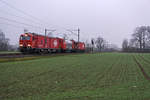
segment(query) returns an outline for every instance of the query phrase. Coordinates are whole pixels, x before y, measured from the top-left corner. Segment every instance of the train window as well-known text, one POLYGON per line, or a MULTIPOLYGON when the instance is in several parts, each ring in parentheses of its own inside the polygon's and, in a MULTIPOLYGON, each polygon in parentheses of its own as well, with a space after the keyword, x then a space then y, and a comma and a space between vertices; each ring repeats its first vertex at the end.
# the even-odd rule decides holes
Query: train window
POLYGON ((23 40, 30 40, 30 36, 21 36, 20 39, 23 40))

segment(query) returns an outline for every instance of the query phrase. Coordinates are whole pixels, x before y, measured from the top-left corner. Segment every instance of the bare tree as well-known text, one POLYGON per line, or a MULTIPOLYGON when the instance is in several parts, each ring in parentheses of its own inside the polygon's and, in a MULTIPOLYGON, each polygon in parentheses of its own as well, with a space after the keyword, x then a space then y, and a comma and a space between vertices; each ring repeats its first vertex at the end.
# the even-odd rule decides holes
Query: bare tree
POLYGON ((9 39, 7 38, 5 38, 5 34, 0 30, 0 51, 3 51, 8 50, 9 46, 9 39))
POLYGON ((96 46, 101 53, 102 50, 105 46, 105 40, 101 37, 99 36, 96 40, 95 44, 96 42, 96 46))
POLYGON ((142 27, 137 27, 132 35, 132 41, 133 43, 137 43, 139 44, 135 46, 139 46, 136 48, 140 48, 140 50, 145 49, 147 40, 148 40, 148 34, 147 27, 145 26, 140 26, 142 27))
POLYGON ((150 26, 140 26, 142 27, 137 27, 132 35, 132 37, 129 43, 129 47, 130 51, 135 52, 142 52, 140 51, 145 52, 150 52, 150 26))
POLYGON ((89 43, 87 39, 85 42, 86 52, 91 52, 92 50, 92 44, 89 43))
POLYGON ((127 51, 128 51, 129 44, 127 39, 124 39, 122 45, 122 50, 126 52, 127 51))

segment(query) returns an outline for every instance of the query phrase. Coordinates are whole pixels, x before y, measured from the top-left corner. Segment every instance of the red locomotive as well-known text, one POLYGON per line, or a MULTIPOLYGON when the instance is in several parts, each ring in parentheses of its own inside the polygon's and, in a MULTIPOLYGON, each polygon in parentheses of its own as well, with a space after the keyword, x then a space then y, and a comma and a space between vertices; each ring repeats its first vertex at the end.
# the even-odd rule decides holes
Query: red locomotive
POLYGON ((62 38, 57 38, 57 37, 55 38, 41 35, 33 33, 23 33, 25 34, 21 34, 19 42, 20 51, 23 53, 45 53, 60 52, 84 52, 85 50, 85 44, 82 42, 76 42, 73 40, 65 40, 62 38))

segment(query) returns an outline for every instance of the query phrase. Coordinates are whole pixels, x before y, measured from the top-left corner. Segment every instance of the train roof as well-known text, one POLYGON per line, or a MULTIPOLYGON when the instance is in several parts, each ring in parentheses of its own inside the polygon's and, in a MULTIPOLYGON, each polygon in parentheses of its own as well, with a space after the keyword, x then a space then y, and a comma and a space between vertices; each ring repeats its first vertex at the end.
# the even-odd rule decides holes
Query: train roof
MULTIPOLYGON (((25 34, 29 34, 34 35, 41 36, 45 37, 45 35, 43 35, 35 33, 29 33, 31 32, 27 33, 23 33, 25 34)), ((59 37, 54 37, 46 36, 50 38, 53 38, 64 39, 59 37)))
MULTIPOLYGON (((43 35, 35 33, 27 32, 29 33, 23 33, 25 34, 29 34, 34 35, 41 36, 45 37, 45 35, 43 35)), ((83 43, 85 42, 80 42, 79 40, 79 42, 72 39, 68 41, 74 41, 76 43, 83 43)), ((62 39, 64 38, 54 37, 47 36, 47 37, 52 38, 62 39)))

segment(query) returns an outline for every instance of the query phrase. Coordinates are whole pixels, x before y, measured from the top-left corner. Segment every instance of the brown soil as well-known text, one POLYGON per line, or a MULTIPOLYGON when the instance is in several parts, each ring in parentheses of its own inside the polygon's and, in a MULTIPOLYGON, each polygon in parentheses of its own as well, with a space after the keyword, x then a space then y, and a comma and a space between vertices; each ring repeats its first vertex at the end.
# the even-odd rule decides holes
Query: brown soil
POLYGON ((150 61, 145 58, 144 57, 140 55, 140 56, 145 62, 150 64, 150 61))
POLYGON ((147 74, 142 66, 138 61, 134 55, 133 58, 136 63, 140 69, 145 78, 150 81, 150 78, 147 74))

